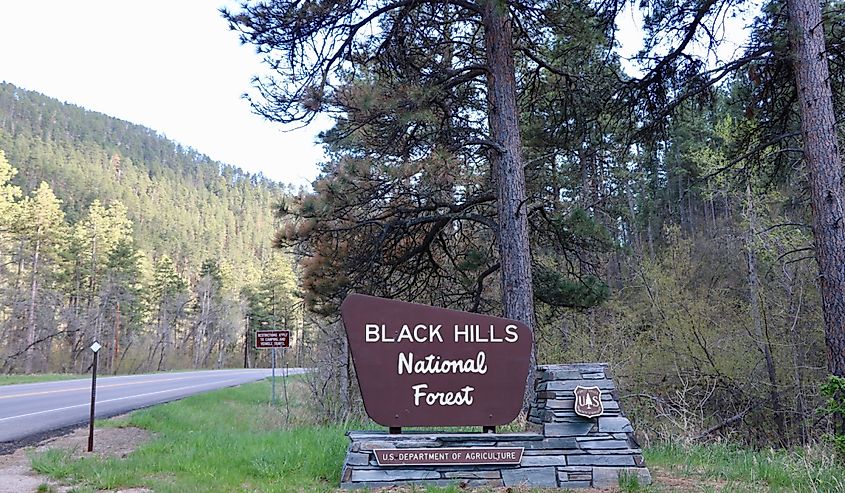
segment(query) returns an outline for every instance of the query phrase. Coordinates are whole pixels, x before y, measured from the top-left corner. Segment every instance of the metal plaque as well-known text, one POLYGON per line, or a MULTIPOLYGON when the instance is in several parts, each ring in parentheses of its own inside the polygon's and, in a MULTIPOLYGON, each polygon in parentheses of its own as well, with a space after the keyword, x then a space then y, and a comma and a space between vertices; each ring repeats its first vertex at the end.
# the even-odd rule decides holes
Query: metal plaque
POLYGON ((423 466, 446 465, 484 465, 488 464, 503 465, 519 465, 525 448, 470 447, 466 448, 447 448, 392 449, 377 449, 373 450, 379 466, 423 466))
POLYGON ((290 340, 290 330, 260 330, 255 332, 255 345, 256 349, 288 348, 290 340))
POLYGON ((588 418, 594 418, 602 415, 604 410, 601 399, 601 390, 597 386, 587 387, 577 386, 573 391, 575 395, 575 399, 574 410, 576 414, 588 418))
POLYGON ((366 411, 375 422, 387 427, 420 426, 496 426, 510 423, 520 412, 529 369, 532 335, 527 326, 514 320, 354 294, 347 297, 341 308, 342 315, 366 411))

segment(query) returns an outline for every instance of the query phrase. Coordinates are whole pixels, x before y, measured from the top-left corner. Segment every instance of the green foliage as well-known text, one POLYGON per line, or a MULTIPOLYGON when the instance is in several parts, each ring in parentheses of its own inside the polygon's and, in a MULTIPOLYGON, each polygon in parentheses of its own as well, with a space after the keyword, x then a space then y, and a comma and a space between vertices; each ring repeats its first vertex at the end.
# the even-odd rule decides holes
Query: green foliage
POLYGON ((609 287, 599 279, 593 276, 587 276, 581 279, 573 279, 557 270, 536 264, 533 268, 533 277, 535 289, 535 297, 544 303, 556 307, 579 308, 588 308, 596 305, 605 300, 609 294, 609 287))
POLYGON ((838 454, 841 461, 845 462, 845 378, 833 375, 830 375, 825 383, 822 384, 820 388, 822 396, 826 399, 824 407, 820 411, 833 419, 835 431, 829 437, 838 454))
POLYGON ((11 183, 12 178, 17 174, 17 170, 13 168, 6 158, 4 151, 0 148, 0 231, 8 229, 18 212, 17 200, 21 194, 21 189, 11 183))
MULTIPOLYGON (((286 191, 271 181, 213 161, 143 128, 2 83, 0 87, 0 357, 0 371, 83 371, 86 341, 96 337, 104 344, 104 373, 189 366, 228 365, 230 354, 237 358, 245 305, 241 290, 258 287, 262 270, 271 262, 272 206, 286 191)), ((293 309, 296 288, 289 258, 274 260, 274 271, 286 274, 288 280, 276 286, 277 312, 293 309)))
POLYGON ((155 264, 155 268, 153 276, 153 280, 150 291, 151 298, 154 305, 160 305, 167 299, 183 293, 187 287, 187 283, 179 274, 171 258, 166 255, 162 255, 155 264))
POLYGON ((223 288, 223 277, 219 263, 216 259, 205 259, 200 267, 199 274, 201 278, 208 277, 215 290, 218 291, 223 288))
MULTIPOLYGON (((248 174, 233 166, 213 161, 193 150, 184 148, 149 129, 77 107, 7 83, 0 83, 0 148, 17 171, 11 183, 26 193, 35 189, 41 181, 46 181, 61 199, 69 222, 75 224, 85 216, 85 232, 76 232, 90 243, 95 230, 99 236, 120 236, 121 230, 106 232, 97 226, 124 217, 130 223, 137 248, 155 258, 165 253, 172 258, 186 277, 196 277, 202 262, 210 258, 232 265, 235 292, 257 279, 264 256, 270 251, 270 240, 274 232, 272 206, 286 194, 286 188, 259 175, 248 174)), ((0 209, 9 191, 3 185, 11 176, 0 158, 0 209)))
POLYGON ((300 301, 297 295, 297 279, 291 267, 291 263, 282 253, 275 253, 263 267, 261 276, 257 286, 247 291, 247 297, 249 301, 249 311, 250 323, 259 329, 261 325, 278 326, 285 324, 292 324, 301 319, 300 310, 296 308, 300 301))
POLYGON ((22 219, 19 227, 31 242, 44 242, 48 240, 52 243, 57 243, 63 240, 65 221, 64 213, 61 208, 61 202, 55 195, 52 189, 46 182, 42 182, 39 186, 23 204, 22 219))

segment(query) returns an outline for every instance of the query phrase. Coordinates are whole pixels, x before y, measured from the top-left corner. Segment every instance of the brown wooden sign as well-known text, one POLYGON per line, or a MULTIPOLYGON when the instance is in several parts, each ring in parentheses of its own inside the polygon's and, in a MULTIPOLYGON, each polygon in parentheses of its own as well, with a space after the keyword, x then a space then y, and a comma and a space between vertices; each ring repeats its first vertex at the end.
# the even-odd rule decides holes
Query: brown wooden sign
POLYGON ((603 411, 603 407, 601 399, 601 391, 599 387, 586 387, 578 386, 574 389, 575 399, 574 410, 576 414, 588 418, 594 418, 602 415, 603 411))
POLYGON ((524 324, 513 320, 355 294, 347 297, 341 308, 342 315, 366 411, 375 422, 388 427, 419 426, 494 426, 510 423, 520 412, 529 368, 532 334, 524 324))
POLYGON ((400 449, 375 449, 374 452, 379 466, 420 466, 443 465, 482 465, 486 464, 507 465, 517 465, 521 463, 524 448, 471 447, 467 448, 447 448, 400 449))
POLYGON ((256 349, 288 348, 290 340, 289 336, 290 334, 289 330, 260 330, 255 332, 255 345, 256 349))

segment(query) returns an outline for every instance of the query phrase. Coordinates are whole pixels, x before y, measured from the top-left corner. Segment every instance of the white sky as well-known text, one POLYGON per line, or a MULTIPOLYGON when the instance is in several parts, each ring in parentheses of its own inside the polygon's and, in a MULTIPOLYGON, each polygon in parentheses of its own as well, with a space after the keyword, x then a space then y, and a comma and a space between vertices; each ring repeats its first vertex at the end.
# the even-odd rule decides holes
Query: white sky
POLYGON ((0 0, 0 80, 96 111, 149 127, 214 159, 294 185, 307 185, 316 177, 323 152, 313 141, 317 131, 329 127, 324 120, 322 127, 288 132, 252 113, 248 103, 240 96, 249 90, 251 77, 263 70, 252 47, 239 45, 236 32, 231 32, 217 10, 222 5, 237 7, 236 2, 225 0, 155 0, 133 1, 97 0, 0 0))
MULTIPOLYGON (((223 5, 237 10, 237 2, 230 0, 149 0, 137 1, 95 0, 0 0, 0 80, 62 100, 154 129, 169 138, 218 160, 296 186, 309 184, 316 176, 323 151, 313 142, 318 131, 330 127, 327 118, 305 129, 289 131, 252 113, 248 103, 240 96, 250 89, 250 78, 264 70, 252 47, 239 45, 236 33, 229 31, 217 9, 223 5)), ((631 56, 641 48, 640 12, 631 12, 630 7, 619 19, 623 56, 631 56)))

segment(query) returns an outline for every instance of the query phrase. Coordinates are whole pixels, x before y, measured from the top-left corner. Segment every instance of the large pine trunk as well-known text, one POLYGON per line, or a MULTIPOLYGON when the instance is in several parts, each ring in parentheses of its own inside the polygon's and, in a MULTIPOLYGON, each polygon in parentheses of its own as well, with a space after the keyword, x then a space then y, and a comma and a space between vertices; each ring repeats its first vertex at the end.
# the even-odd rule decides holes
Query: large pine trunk
POLYGON ((845 198, 842 187, 842 165, 837 143, 834 114, 820 5, 817 0, 788 0, 787 5, 789 14, 793 61, 801 120, 801 128, 804 144, 804 160, 808 169, 811 193, 812 223, 815 245, 815 253, 820 272, 820 280, 829 371, 836 376, 845 376, 845 216, 845 198))
MULTIPOLYGON (((529 206, 526 202, 526 187, 516 99, 516 84, 511 20, 505 2, 491 0, 484 3, 483 18, 487 67, 487 92, 489 132, 495 147, 490 153, 490 158, 494 185, 496 193, 499 230, 498 241, 501 266, 502 299, 505 317, 521 321, 533 331, 535 327, 535 318, 527 215, 529 206)), ((527 376, 526 405, 530 404, 536 355, 532 348, 530 372, 527 376)))

